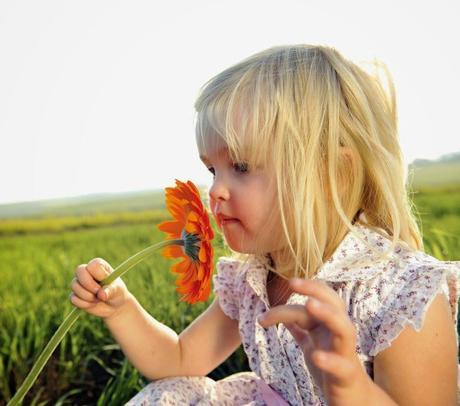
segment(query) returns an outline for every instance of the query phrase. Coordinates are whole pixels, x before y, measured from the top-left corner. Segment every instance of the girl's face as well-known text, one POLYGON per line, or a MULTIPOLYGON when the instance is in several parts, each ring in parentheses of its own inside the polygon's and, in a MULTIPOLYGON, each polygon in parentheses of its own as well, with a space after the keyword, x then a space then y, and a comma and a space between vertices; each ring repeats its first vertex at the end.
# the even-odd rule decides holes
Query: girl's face
POLYGON ((208 156, 199 156, 213 176, 213 182, 209 192, 211 209, 218 226, 231 249, 240 253, 263 254, 275 251, 282 247, 281 241, 282 229, 277 200, 274 174, 265 169, 252 168, 244 162, 232 162, 225 144, 221 143, 212 150, 207 149, 208 156))

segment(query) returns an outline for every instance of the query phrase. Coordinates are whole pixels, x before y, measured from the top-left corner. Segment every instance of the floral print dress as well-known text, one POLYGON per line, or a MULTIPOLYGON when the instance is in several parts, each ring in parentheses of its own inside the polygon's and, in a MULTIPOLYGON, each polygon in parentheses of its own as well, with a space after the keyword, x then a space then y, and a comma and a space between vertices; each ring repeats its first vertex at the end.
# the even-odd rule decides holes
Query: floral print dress
MULTIPOLYGON (((216 273, 213 278, 215 292, 224 313, 239 322, 239 329, 244 349, 247 355, 251 371, 234 374, 222 380, 215 381, 208 377, 187 376, 161 379, 150 383, 129 401, 128 405, 327 405, 325 397, 308 370, 301 350, 288 330, 281 324, 264 328, 257 323, 257 316, 267 311, 270 307, 266 287, 268 272, 267 263, 256 259, 244 264, 231 258, 223 257, 218 260, 216 273)), ((350 318, 356 327, 357 335, 356 352, 366 372, 373 379, 373 360, 376 354, 387 348, 407 325, 420 332, 429 305, 438 294, 444 294, 449 302, 454 325, 457 326, 459 291, 460 262, 440 261, 420 251, 413 251, 404 245, 397 245, 384 260, 379 256, 391 246, 391 241, 378 232, 357 223, 355 227, 356 234, 349 232, 331 257, 320 269, 313 279, 322 280, 334 289, 345 304, 350 318)), ((307 297, 294 292, 287 300, 287 304, 305 304, 307 297)))

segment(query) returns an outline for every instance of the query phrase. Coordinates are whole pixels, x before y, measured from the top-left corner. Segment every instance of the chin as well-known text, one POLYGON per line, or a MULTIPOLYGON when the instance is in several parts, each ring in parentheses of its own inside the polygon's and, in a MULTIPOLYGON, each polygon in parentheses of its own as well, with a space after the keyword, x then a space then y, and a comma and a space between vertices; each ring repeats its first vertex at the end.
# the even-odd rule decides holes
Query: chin
POLYGON ((222 235, 226 243, 232 250, 242 254, 264 255, 268 252, 276 251, 280 248, 280 244, 275 241, 256 241, 256 237, 246 237, 247 233, 244 233, 245 238, 241 238, 241 233, 234 233, 229 230, 226 234, 225 229, 222 235))
POLYGON ((225 239, 226 243, 232 250, 242 254, 246 254, 263 255, 267 252, 266 250, 258 249, 257 248, 257 247, 252 246, 249 244, 245 244, 241 242, 243 241, 233 241, 230 239, 225 239))

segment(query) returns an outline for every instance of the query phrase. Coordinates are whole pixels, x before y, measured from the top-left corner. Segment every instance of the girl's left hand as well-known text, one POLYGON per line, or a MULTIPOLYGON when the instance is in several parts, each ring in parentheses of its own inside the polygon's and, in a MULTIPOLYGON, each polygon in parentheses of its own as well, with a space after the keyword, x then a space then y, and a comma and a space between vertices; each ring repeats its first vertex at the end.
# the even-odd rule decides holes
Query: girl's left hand
POLYGON ((274 307, 258 318, 260 324, 265 328, 282 322, 290 332, 302 350, 304 355, 305 361, 317 384, 322 390, 330 405, 366 404, 366 397, 372 381, 363 368, 355 351, 356 343, 356 330, 347 313, 345 305, 335 291, 322 281, 295 279, 290 280, 290 286, 293 291, 309 297, 305 305, 283 305, 274 307))

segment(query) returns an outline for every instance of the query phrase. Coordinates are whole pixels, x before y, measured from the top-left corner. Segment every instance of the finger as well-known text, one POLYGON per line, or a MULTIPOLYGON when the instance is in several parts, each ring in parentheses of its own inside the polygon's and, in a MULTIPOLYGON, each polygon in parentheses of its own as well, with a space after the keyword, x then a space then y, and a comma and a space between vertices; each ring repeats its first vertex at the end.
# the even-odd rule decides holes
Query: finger
POLYGON ((309 316, 305 310, 305 306, 292 304, 294 305, 281 305, 275 307, 258 317, 259 324, 263 327, 269 327, 278 323, 288 324, 293 323, 297 323, 300 328, 309 329, 316 327, 319 323, 309 316))
POLYGON ((289 280, 291 288, 296 292, 310 297, 314 297, 321 302, 327 303, 342 310, 346 313, 346 308, 344 303, 335 291, 329 286, 325 282, 318 280, 308 280, 297 278, 293 278, 289 280))
POLYGON ((76 278, 74 278, 71 283, 71 287, 75 295, 83 300, 84 300, 88 302, 92 302, 96 301, 96 295, 86 289, 80 284, 76 278))
POLYGON ((87 268, 87 265, 83 264, 84 265, 79 265, 76 269, 75 274, 78 281, 85 289, 96 294, 97 292, 101 287, 90 273, 87 268))
POLYGON ((88 263, 86 267, 92 276, 98 281, 100 281, 104 279, 108 276, 114 271, 108 262, 101 258, 94 258, 88 263))
POLYGON ((73 293, 70 296, 70 300, 72 304, 79 308, 84 309, 88 309, 93 307, 97 305, 99 303, 95 302, 89 302, 82 299, 77 296, 73 293))
POLYGON ((301 328, 298 324, 294 322, 295 323, 286 323, 284 324, 285 326, 302 349, 305 353, 305 350, 313 348, 313 341, 310 336, 307 330, 301 328))
POLYGON ((355 380, 358 375, 360 366, 356 362, 332 352, 328 352, 323 350, 315 350, 312 354, 312 360, 314 364, 324 372, 330 374, 333 378, 333 383, 340 386, 347 386, 355 380))
POLYGON ((344 348, 343 343, 353 343, 356 332, 353 324, 347 315, 337 311, 336 309, 329 305, 321 303, 314 299, 309 299, 305 305, 308 311, 313 317, 324 325, 334 336, 332 344, 337 347, 344 348), (336 342, 337 338, 342 341, 338 346, 336 342))

